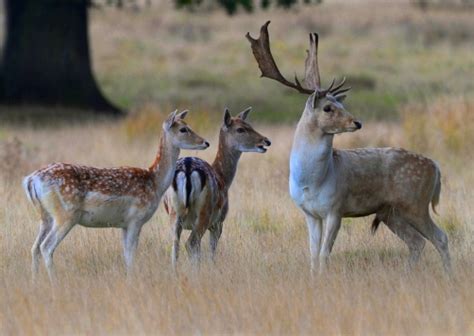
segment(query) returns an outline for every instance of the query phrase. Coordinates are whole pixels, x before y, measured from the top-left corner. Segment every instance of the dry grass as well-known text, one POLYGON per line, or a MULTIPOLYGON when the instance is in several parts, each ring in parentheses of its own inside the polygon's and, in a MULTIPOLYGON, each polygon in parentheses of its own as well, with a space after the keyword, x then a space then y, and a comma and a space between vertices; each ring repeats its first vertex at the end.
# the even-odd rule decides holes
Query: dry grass
MULTIPOLYGON (((122 261, 119 230, 85 229, 77 226, 60 246, 55 257, 60 282, 55 289, 50 286, 44 270, 37 284, 30 283, 30 249, 37 230, 37 220, 20 187, 20 176, 35 166, 58 160, 102 166, 119 165, 145 166, 152 160, 158 135, 149 130, 148 137, 130 137, 130 124, 137 129, 159 122, 159 117, 142 124, 132 118, 111 124, 84 124, 67 127, 44 129, 9 127, 0 130, 3 139, 1 153, 14 148, 24 154, 3 159, 2 164, 15 165, 17 170, 1 169, 0 240, 0 334, 220 334, 224 333, 257 334, 460 334, 474 334, 474 293, 471 288, 474 279, 473 244, 473 160, 462 155, 448 154, 449 136, 435 143, 438 131, 424 132, 428 145, 424 150, 440 162, 444 176, 440 215, 434 219, 448 230, 455 270, 452 280, 445 278, 438 255, 430 245, 426 248, 420 265, 413 274, 405 271, 407 252, 402 243, 383 227, 374 238, 369 233, 370 219, 345 220, 337 241, 329 273, 314 280, 310 279, 306 228, 302 216, 289 198, 287 190, 288 158, 293 129, 286 126, 259 126, 260 130, 272 138, 273 145, 267 154, 244 154, 231 195, 231 208, 218 251, 217 265, 204 261, 200 271, 194 273, 185 255, 180 261, 180 276, 174 277, 170 265, 171 236, 168 223, 161 208, 143 230, 137 258, 137 272, 131 282, 127 282, 122 261), (465 164, 453 168, 450 163, 455 159, 465 164), (20 141, 7 143, 15 136, 20 141)), ((416 147, 409 135, 411 131, 409 117, 403 125, 374 123, 366 125, 362 131, 337 137, 338 147, 376 145, 400 145, 416 147)), ((445 114, 448 118, 464 113, 471 116, 474 112, 472 103, 450 104, 454 112, 445 114)), ((213 141, 211 149, 205 152, 193 153, 211 159, 217 143, 213 132, 205 131, 213 141)), ((472 138, 465 134, 463 146, 473 146, 472 138)), ((196 124, 201 118, 190 113, 190 124, 196 124)), ((434 111, 445 103, 437 102, 427 109, 434 111)))

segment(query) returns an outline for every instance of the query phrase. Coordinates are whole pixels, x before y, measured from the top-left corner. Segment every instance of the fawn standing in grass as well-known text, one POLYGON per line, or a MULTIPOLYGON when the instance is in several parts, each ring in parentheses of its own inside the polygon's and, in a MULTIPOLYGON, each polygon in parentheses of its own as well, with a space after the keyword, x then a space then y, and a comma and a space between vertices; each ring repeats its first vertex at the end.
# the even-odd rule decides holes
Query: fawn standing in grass
POLYGON ((29 199, 41 216, 40 230, 32 248, 32 264, 33 274, 37 273, 39 260, 42 255, 50 277, 53 278, 53 253, 59 244, 73 227, 77 224, 87 227, 104 228, 114 227, 122 229, 125 264, 130 272, 141 228, 153 215, 159 204, 161 198, 172 182, 180 149, 205 149, 209 147, 209 143, 192 131, 183 120, 188 111, 179 112, 175 111, 164 121, 159 150, 155 160, 149 169, 126 167, 105 169, 60 163, 55 163, 36 171, 24 178, 23 185, 29 199))
POLYGON ((210 245, 212 257, 214 257, 218 241, 222 232, 222 226, 228 211, 228 192, 236 172, 238 162, 242 152, 251 152, 266 153, 266 147, 271 145, 270 140, 255 131, 249 123, 245 121, 251 109, 247 108, 236 117, 232 117, 226 108, 224 116, 224 122, 220 130, 218 150, 214 161, 212 165, 201 159, 194 157, 181 158, 178 162, 173 182, 164 199, 165 208, 169 215, 174 232, 174 241, 172 253, 172 265, 175 270, 178 257, 180 237, 183 229, 192 231, 186 244, 186 248, 191 257, 199 262, 201 240, 206 230, 210 230, 210 245))
POLYGON ((439 201, 441 187, 440 170, 434 160, 397 148, 373 148, 346 150, 337 150, 333 148, 333 139, 335 134, 356 131, 363 126, 344 107, 342 103, 349 88, 343 88, 344 80, 338 85, 334 87, 334 80, 328 89, 321 89, 317 58, 318 34, 310 34, 310 49, 306 58, 305 87, 295 77, 295 83, 289 81, 282 76, 271 54, 267 22, 261 29, 260 36, 257 40, 247 34, 252 50, 264 77, 271 78, 304 94, 310 94, 297 127, 290 156, 290 179, 289 184, 291 197, 304 213, 308 227, 311 258, 311 271, 315 269, 319 257, 320 270, 324 269, 338 232, 343 217, 357 217, 376 214, 371 229, 374 233, 380 222, 384 223, 407 244, 410 252, 410 266, 417 262, 425 245, 425 237, 433 244, 441 256, 445 269, 449 272, 451 268, 447 235, 430 219, 429 204, 434 208, 439 201))

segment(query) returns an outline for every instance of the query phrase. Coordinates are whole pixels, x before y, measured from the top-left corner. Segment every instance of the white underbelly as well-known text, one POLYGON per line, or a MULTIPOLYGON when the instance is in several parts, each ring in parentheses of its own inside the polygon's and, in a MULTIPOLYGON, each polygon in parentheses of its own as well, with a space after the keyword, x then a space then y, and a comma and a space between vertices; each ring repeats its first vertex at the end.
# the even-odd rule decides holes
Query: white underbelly
POLYGON ((122 228, 126 227, 137 210, 135 206, 136 200, 135 198, 128 196, 112 197, 96 193, 90 193, 85 198, 79 223, 80 225, 90 227, 117 227, 122 228))

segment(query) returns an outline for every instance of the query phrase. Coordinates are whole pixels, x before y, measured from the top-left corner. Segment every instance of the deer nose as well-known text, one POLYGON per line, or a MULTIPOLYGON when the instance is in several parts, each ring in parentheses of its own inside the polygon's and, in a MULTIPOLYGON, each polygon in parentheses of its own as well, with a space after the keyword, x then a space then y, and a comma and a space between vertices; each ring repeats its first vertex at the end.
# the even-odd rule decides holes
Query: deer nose
POLYGON ((361 129, 362 127, 362 123, 358 121, 354 121, 355 126, 356 124, 357 129, 361 129))
POLYGON ((271 146, 271 141, 269 139, 265 138, 263 142, 264 142, 265 146, 271 146))
POLYGON ((204 143, 207 149, 210 145, 209 143, 210 142, 206 141, 204 143))

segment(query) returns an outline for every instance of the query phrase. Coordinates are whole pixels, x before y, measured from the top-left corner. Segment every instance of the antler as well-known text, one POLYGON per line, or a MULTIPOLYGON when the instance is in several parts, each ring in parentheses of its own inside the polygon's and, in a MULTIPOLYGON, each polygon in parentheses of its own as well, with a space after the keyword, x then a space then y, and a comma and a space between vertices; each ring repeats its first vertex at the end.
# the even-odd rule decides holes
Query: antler
POLYGON ((259 39, 252 38, 249 32, 246 36, 250 43, 252 51, 261 71, 261 77, 266 77, 277 81, 304 94, 311 94, 316 91, 319 97, 323 97, 329 93, 334 96, 339 95, 351 89, 349 88, 343 88, 345 81, 345 77, 340 83, 334 87, 335 81, 334 79, 328 89, 321 89, 320 84, 320 77, 317 57, 318 45, 318 33, 310 33, 310 43, 305 62, 305 76, 304 81, 305 87, 303 87, 295 74, 295 83, 287 80, 280 72, 275 62, 270 49, 270 45, 268 29, 269 20, 261 27, 259 39))
MULTIPOLYGON (((304 94, 312 94, 316 88, 306 88, 302 86, 295 75, 295 83, 288 81, 280 72, 275 62, 270 49, 270 45, 268 29, 269 21, 268 21, 261 27, 259 39, 252 38, 248 32, 245 36, 251 44, 251 48, 255 58, 261 71, 261 77, 266 77, 275 80, 304 94)), ((317 64, 316 60, 312 61, 309 58, 311 54, 316 55, 315 49, 314 52, 308 53, 307 64, 307 69, 316 66, 317 70, 317 64)), ((315 76, 307 76, 309 81, 319 81, 319 75, 315 76)), ((308 84, 305 77, 305 84, 308 84)), ((313 73, 317 75, 317 71, 313 73)))
POLYGON ((318 34, 314 33, 309 34, 310 45, 309 50, 306 50, 307 56, 305 62, 305 79, 304 79, 306 86, 314 91, 320 88, 320 77, 317 56, 319 38, 318 34))

